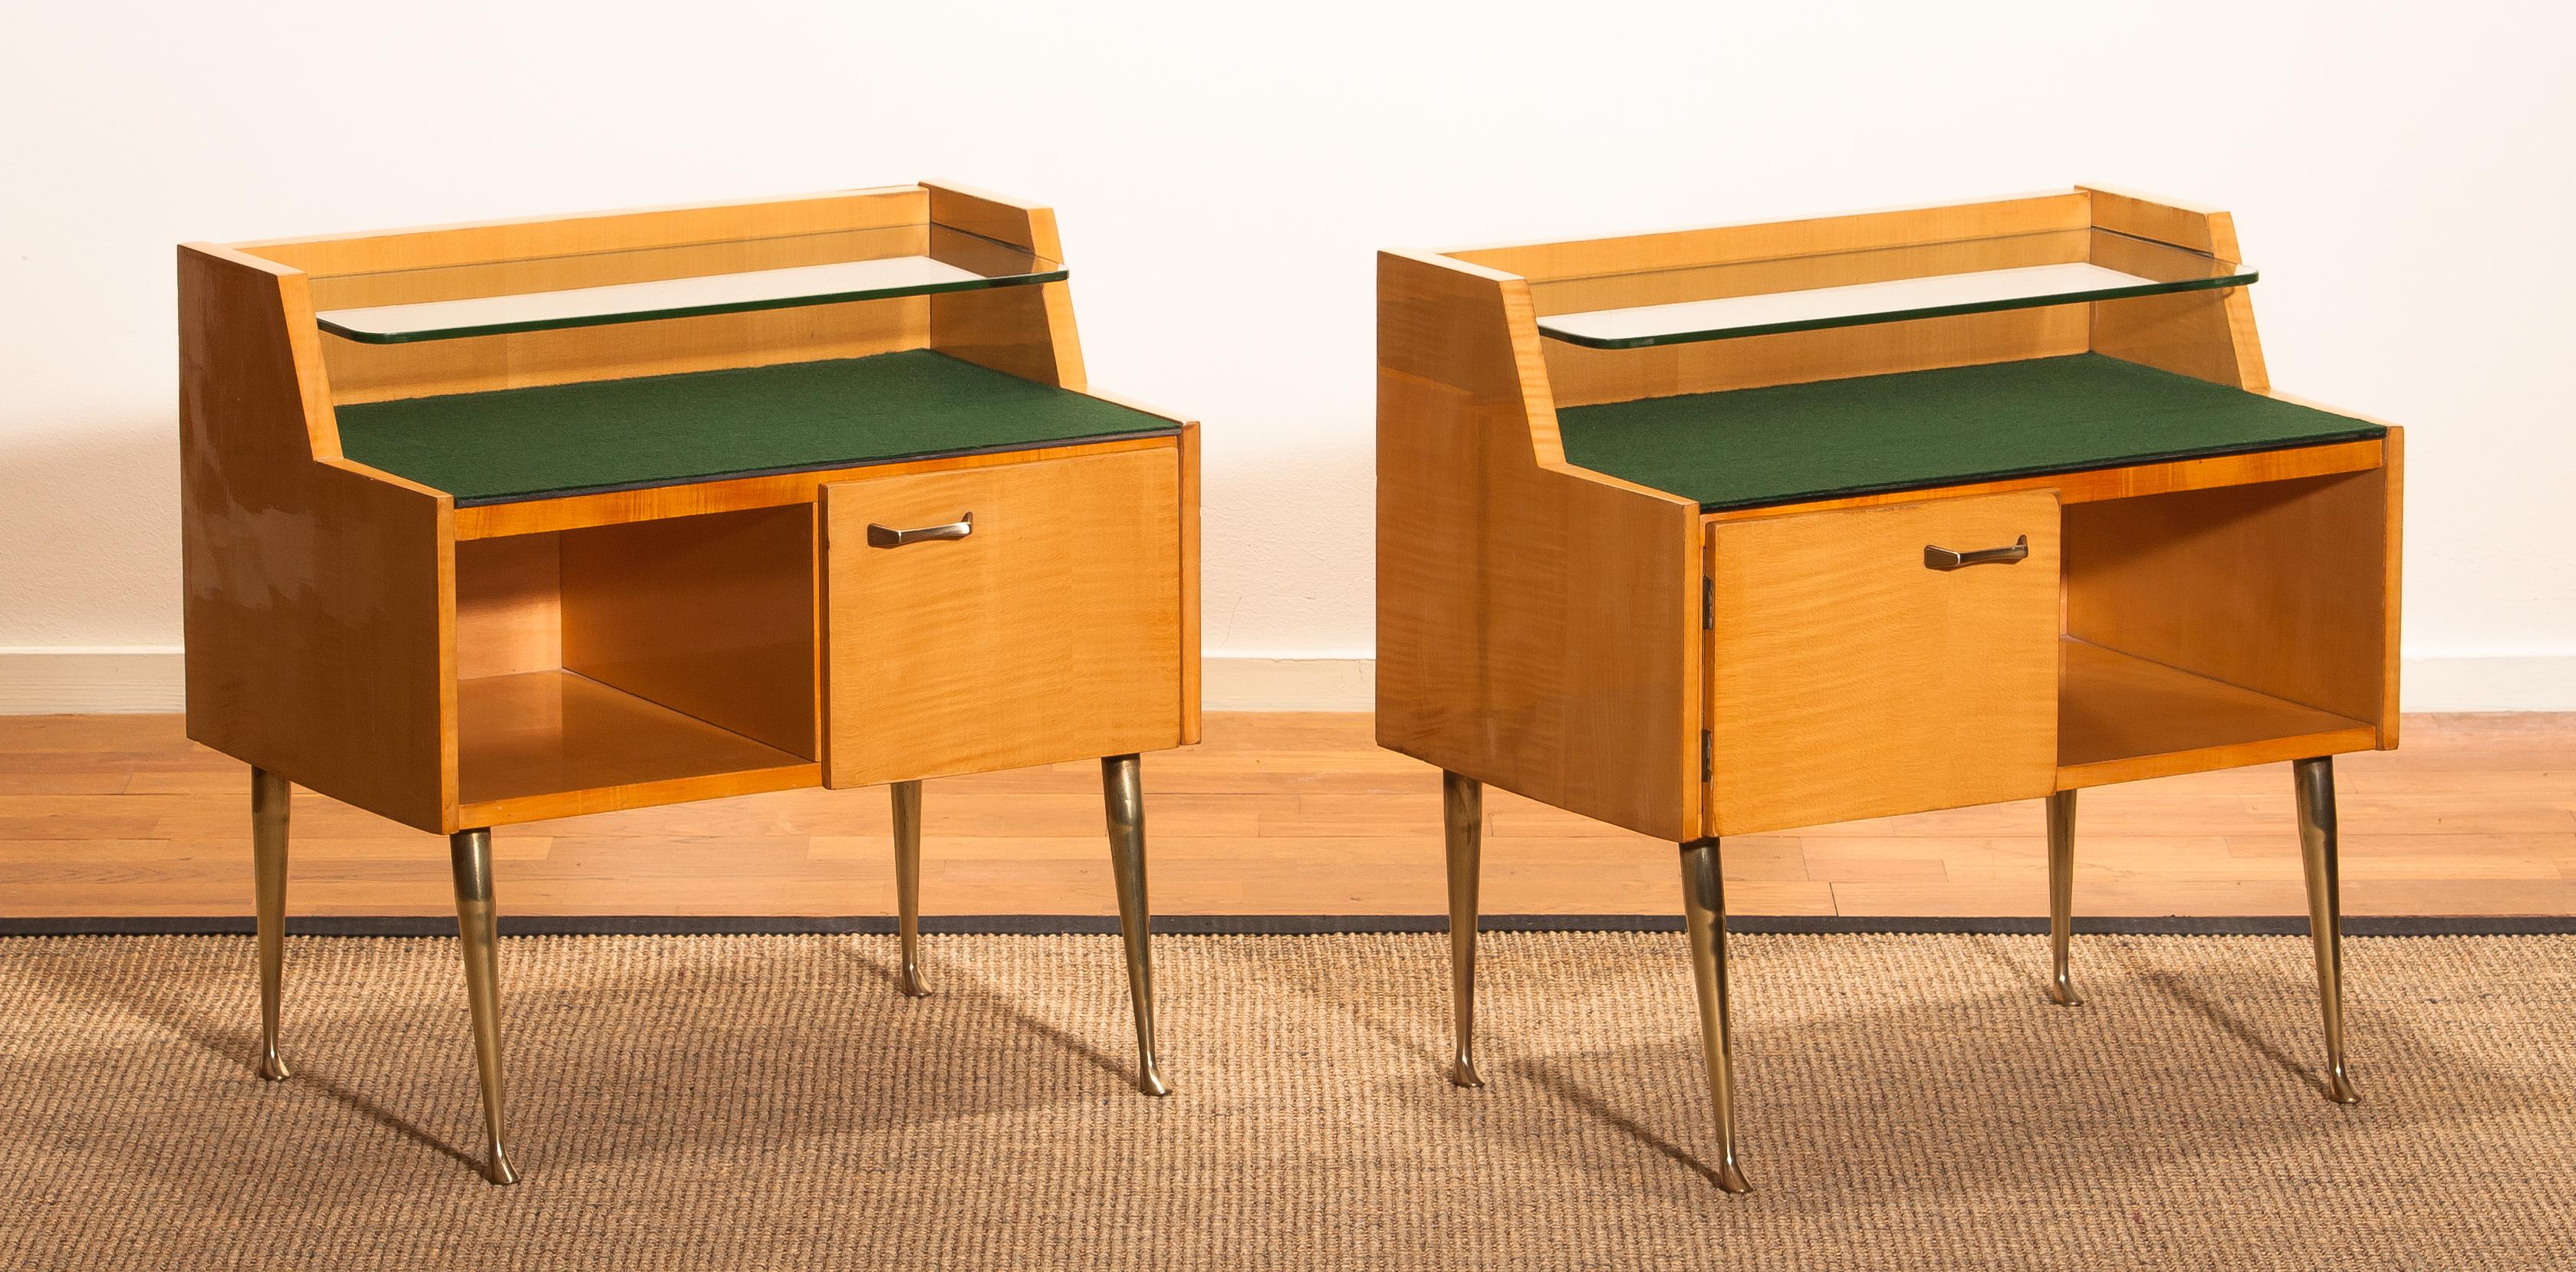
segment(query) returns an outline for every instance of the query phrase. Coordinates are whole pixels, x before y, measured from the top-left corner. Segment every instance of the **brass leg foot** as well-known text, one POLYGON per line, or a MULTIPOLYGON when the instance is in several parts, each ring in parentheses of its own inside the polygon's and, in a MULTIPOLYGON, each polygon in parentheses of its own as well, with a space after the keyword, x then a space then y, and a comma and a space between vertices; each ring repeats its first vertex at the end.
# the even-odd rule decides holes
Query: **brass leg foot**
POLYGON ((280 1057, 279 1046, 285 889, 288 854, 291 787, 284 778, 254 766, 251 771, 254 869, 262 1049, 259 1073, 270 1081, 287 1079, 291 1072, 280 1057))
POLYGON ((1484 1086, 1473 1059, 1475 969, 1481 853, 1481 782, 1444 771, 1443 782, 1453 999, 1453 1055, 1448 1078, 1458 1087, 1473 1088, 1484 1086))
POLYGON ((921 834, 921 789, 919 781, 902 781, 890 785, 897 894, 900 961, 898 988, 904 995, 918 997, 929 993, 919 965, 919 906, 921 834))
POLYGON ((2072 919, 2073 860, 2078 792, 2070 790, 2052 793, 2046 800, 2051 938, 2053 978, 2049 991, 2050 1001, 2062 1006, 2081 1005, 2082 999, 2072 990, 2069 972, 2072 919))
POLYGON ((496 957, 496 918, 492 891, 490 830, 476 828, 451 835, 451 857, 459 924, 460 941, 490 1153, 481 1173, 493 1184, 512 1184, 519 1178, 507 1155, 503 1116, 503 1084, 496 957))
POLYGON ((1717 1182, 1722 1191, 1738 1194, 1750 1192, 1737 1160, 1725 941, 1723 889, 1717 838, 1707 838, 1680 845, 1686 931, 1691 951, 1704 1047, 1705 1066, 1712 1097, 1720 1148, 1717 1182))
POLYGON ((1150 913, 1148 909, 1144 853, 1145 841, 1139 756, 1131 754, 1102 759, 1105 810, 1138 1045, 1138 1089, 1148 1096, 1165 1096, 1172 1091, 1160 1074, 1156 1053, 1150 950, 1150 913))
POLYGON ((2327 1053, 2327 1097, 2337 1104, 2355 1104, 2360 1099, 2346 1071, 2341 993, 2338 833, 2331 757, 2317 757, 2294 762, 2295 800, 2311 923, 2311 932, 2327 1053))

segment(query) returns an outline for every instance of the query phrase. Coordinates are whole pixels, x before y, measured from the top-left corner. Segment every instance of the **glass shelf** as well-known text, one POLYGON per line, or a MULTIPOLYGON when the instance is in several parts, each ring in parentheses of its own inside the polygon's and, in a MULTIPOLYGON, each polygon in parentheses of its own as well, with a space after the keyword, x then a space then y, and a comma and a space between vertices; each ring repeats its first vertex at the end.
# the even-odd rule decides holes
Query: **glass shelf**
POLYGON ((2074 229, 1888 248, 1531 282, 1541 335, 1591 348, 1623 349, 2239 286, 2259 277, 2253 267, 2106 230, 2074 229))
POLYGON ((1010 245, 941 225, 917 225, 725 241, 314 278, 311 283, 319 328, 342 338, 373 344, 392 344, 1036 284, 1067 278, 1065 266, 1010 245))

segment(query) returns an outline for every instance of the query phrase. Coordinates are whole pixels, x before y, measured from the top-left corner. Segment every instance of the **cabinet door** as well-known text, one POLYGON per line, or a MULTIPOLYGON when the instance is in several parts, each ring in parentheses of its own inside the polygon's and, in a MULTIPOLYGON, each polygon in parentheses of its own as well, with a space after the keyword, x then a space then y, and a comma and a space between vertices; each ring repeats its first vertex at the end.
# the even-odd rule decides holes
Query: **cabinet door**
POLYGON ((1726 835, 2041 796, 2055 784, 2059 510, 2055 493, 2042 490, 1712 524, 1708 535, 1714 594, 1708 677, 1712 830, 1726 835), (2027 543, 2027 556, 1936 569, 1926 549, 1972 553, 2027 543))
POLYGON ((1161 447, 979 468, 854 480, 825 487, 827 784, 847 787, 1169 748, 1180 738, 1181 628, 1178 450, 1161 447))

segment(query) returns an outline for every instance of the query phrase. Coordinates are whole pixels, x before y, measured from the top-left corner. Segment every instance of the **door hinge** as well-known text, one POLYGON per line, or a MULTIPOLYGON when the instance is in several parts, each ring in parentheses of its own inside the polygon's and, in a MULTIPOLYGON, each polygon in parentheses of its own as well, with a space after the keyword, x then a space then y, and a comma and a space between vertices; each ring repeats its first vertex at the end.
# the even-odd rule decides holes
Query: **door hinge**
POLYGON ((1704 784, 1713 780, 1713 732, 1704 729, 1701 733, 1702 754, 1701 779, 1704 784))
POLYGON ((1715 589, 1713 576, 1703 578, 1703 630, 1713 630, 1714 624, 1715 589))

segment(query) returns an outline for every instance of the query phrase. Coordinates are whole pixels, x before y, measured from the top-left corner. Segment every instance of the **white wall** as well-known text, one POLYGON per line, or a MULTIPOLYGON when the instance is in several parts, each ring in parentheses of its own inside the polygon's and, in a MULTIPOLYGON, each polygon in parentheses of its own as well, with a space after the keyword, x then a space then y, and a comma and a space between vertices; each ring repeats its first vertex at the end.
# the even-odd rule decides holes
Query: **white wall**
MULTIPOLYGON (((2576 429, 2560 372, 2576 302, 2576 109, 2568 6, 2459 3, 2376 13, 2370 5, 1916 3, 1865 8, 1691 3, 1409 10, 1400 5, 1176 6, 1155 14, 1112 4, 391 4, 272 2, 260 5, 16 5, 0 31, 0 357, 0 648, 116 652, 110 659, 0 658, 0 705, 84 707, 170 702, 178 637, 173 245, 948 178, 1041 199, 1058 208, 1094 383, 1205 419, 1205 645, 1212 656, 1358 660, 1371 650, 1372 251, 1796 216, 2105 182, 2231 208, 2263 278, 2254 295, 2278 387, 2410 425, 2406 627, 2410 707, 2576 707, 2576 578, 2569 547, 2576 429)), ((1364 700, 1364 666, 1247 662, 1210 668, 1214 702, 1364 700)))

